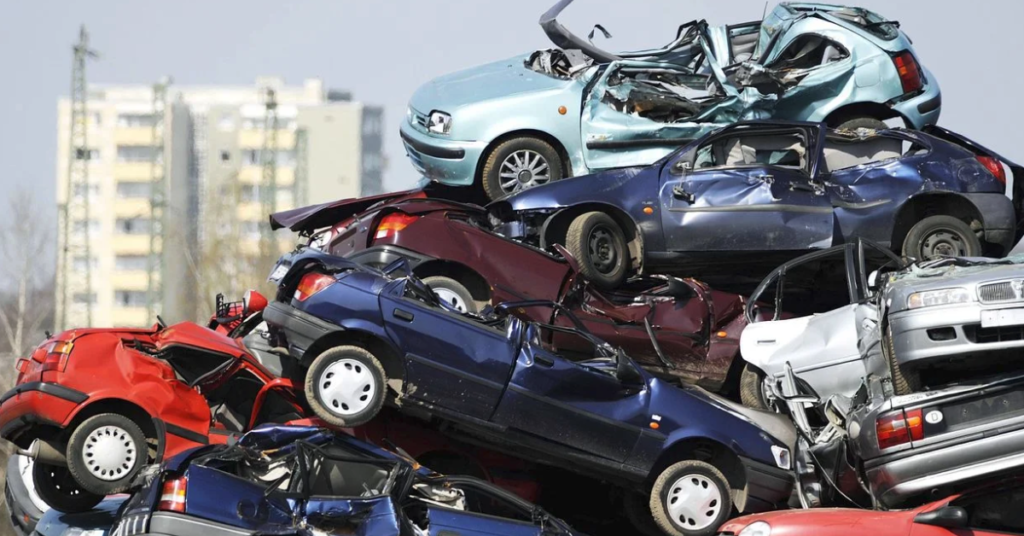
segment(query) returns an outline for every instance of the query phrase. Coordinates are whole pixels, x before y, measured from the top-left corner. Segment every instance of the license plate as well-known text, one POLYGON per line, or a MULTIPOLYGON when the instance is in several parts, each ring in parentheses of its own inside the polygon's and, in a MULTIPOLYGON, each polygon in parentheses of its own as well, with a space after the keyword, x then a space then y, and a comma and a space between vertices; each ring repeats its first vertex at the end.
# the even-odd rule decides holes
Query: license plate
POLYGON ((278 263, 273 270, 269 276, 268 281, 275 283, 279 283, 282 278, 286 275, 290 268, 290 263, 278 263))
POLYGON ((1016 308, 1014 309, 1006 309, 982 311, 981 322, 982 327, 985 328, 1008 326, 1024 325, 1024 308, 1016 308))

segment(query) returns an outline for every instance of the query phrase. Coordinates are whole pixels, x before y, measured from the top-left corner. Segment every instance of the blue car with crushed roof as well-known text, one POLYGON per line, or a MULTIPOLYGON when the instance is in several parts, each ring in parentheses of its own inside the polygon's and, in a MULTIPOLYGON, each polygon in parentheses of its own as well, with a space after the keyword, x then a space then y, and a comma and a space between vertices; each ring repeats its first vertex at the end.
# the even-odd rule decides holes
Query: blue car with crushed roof
POLYGON ((499 234, 553 251, 559 243, 579 262, 582 274, 596 284, 613 289, 633 273, 684 273, 713 281, 716 274, 733 279, 746 275, 759 277, 779 264, 813 249, 824 249, 861 236, 911 258, 928 259, 938 256, 1003 256, 1020 238, 1024 184, 1024 169, 960 135, 936 126, 925 130, 832 130, 819 123, 764 121, 741 123, 721 129, 683 147, 651 165, 610 170, 525 191, 488 206, 499 234))
POLYGON ((923 66, 899 23, 862 8, 810 3, 780 3, 761 20, 714 27, 702 20, 681 24, 675 37, 661 48, 612 54, 571 33, 557 19, 572 0, 561 0, 540 18, 540 26, 556 47, 438 77, 416 90, 400 129, 410 161, 426 178, 449 185, 481 187, 492 200, 538 185, 610 168, 650 164, 690 140, 737 121, 768 118, 824 122, 834 127, 880 127, 883 120, 894 119, 913 129, 935 124, 941 111, 941 93, 935 77, 923 66))

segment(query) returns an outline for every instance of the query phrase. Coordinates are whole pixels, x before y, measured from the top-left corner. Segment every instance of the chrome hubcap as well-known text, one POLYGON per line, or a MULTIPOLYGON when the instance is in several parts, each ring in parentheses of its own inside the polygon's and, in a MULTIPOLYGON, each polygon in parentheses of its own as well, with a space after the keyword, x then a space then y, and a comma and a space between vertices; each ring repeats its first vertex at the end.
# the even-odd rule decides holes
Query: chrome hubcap
POLYGON ((671 487, 667 499, 667 510, 672 521, 679 526, 688 530, 702 530, 714 523, 722 508, 722 492, 712 481, 703 475, 691 474, 678 479, 671 487))
POLYGON ((501 189, 506 194, 512 194, 550 181, 550 171, 548 163, 539 153, 531 150, 520 150, 512 153, 502 162, 499 168, 499 176, 501 189))
POLYGON ((615 268, 618 254, 614 246, 613 236, 609 230, 603 227, 595 227, 591 233, 588 242, 588 250, 591 261, 600 273, 605 274, 612 272, 615 268))
POLYGON ((465 301, 456 293, 452 289, 443 288, 431 288, 440 300, 460 313, 466 313, 469 309, 465 301))
POLYGON ((116 426, 102 426, 91 433, 87 436, 82 454, 87 470, 94 476, 105 481, 115 481, 128 475, 135 465, 138 454, 132 439, 126 430, 116 426))
POLYGON ((921 253, 924 261, 941 256, 963 256, 967 255, 967 247, 963 239, 960 234, 950 230, 942 229, 933 232, 924 238, 922 244, 921 253))
POLYGON ((342 359, 329 365, 322 373, 317 384, 322 404, 330 411, 338 415, 345 416, 356 414, 366 409, 370 404, 378 387, 375 383, 375 379, 366 366, 360 362, 352 359, 342 359))

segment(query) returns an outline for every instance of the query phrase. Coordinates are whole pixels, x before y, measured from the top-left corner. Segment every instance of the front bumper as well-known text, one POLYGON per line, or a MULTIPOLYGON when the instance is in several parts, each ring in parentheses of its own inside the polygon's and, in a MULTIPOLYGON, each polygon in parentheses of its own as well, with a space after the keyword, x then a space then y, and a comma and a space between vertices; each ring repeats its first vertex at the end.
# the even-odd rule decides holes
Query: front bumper
POLYGON ((892 108, 905 118, 911 128, 921 130, 924 126, 937 124, 941 111, 941 92, 934 76, 928 71, 922 68, 925 77, 926 83, 922 92, 914 97, 892 104, 892 108))
POLYGON ((786 504, 792 492, 795 482, 794 476, 791 472, 747 458, 739 457, 745 471, 747 482, 747 500, 743 509, 744 513, 774 510, 786 504))
POLYGON ((399 129, 404 146, 414 168, 428 179, 447 185, 460 186, 468 186, 474 184, 479 161, 487 145, 486 142, 448 140, 429 135, 416 129, 405 120, 399 129))
POLYGON ((36 437, 31 430, 36 426, 61 427, 73 413, 77 407, 88 399, 88 395, 55 383, 47 382, 30 382, 17 385, 0 397, 0 436, 24 448, 36 437))
POLYGON ((1024 467, 1024 428, 988 437, 977 434, 977 439, 945 446, 937 445, 924 451, 912 449, 865 462, 865 475, 873 495, 886 507, 896 507, 909 499, 942 487, 963 484, 1024 467))
POLYGON ((269 325, 282 331, 286 339, 289 353, 292 357, 301 361, 309 348, 318 340, 327 334, 343 330, 343 328, 320 319, 287 304, 279 302, 272 302, 263 310, 263 319, 269 325))
MULTIPOLYGON (((994 342, 978 342, 987 332, 981 325, 982 311, 1024 307, 1024 303, 996 304, 987 305, 976 302, 951 306, 929 307, 892 314, 889 318, 896 357, 900 364, 914 363, 919 364, 928 360, 1019 348, 1024 348, 1024 340, 998 340, 994 342), (935 340, 940 338, 938 329, 948 334, 950 328, 955 336, 946 340, 935 340)), ((993 331, 997 331, 1001 328, 989 328, 993 331)))

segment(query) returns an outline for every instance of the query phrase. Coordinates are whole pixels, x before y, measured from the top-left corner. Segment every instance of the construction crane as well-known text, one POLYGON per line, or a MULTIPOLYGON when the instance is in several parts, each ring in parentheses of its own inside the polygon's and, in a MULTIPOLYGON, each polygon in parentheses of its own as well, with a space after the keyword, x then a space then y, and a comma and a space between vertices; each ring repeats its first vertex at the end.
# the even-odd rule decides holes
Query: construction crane
POLYGON ((163 297, 163 254, 165 240, 166 206, 166 165, 164 157, 164 127, 167 89, 171 81, 166 75, 153 85, 152 114, 150 189, 150 238, 149 253, 147 257, 147 319, 152 319, 159 313, 163 297))
MULTIPOLYGON (((277 187, 276 183, 277 163, 277 138, 278 122, 276 92, 271 88, 265 88, 264 102, 265 106, 264 137, 261 151, 262 179, 259 190, 262 206, 262 221, 259 227, 260 231, 259 252, 261 263, 273 262, 279 254, 277 243, 269 223, 269 215, 276 212, 276 201, 277 187)), ((258 268, 269 270, 270 266, 263 265, 258 268)))
POLYGON ((301 207, 308 204, 308 138, 306 129, 298 128, 295 134, 295 182, 293 187, 294 207, 301 207))
POLYGON ((88 143, 88 100, 86 80, 86 59, 99 57, 97 53, 89 48, 89 37, 84 25, 80 29, 79 40, 73 47, 68 171, 65 184, 64 201, 59 207, 59 242, 61 247, 58 272, 57 313, 55 317, 55 327, 58 332, 69 328, 69 309, 79 295, 83 296, 85 312, 84 325, 92 325, 92 261, 89 239, 91 225, 90 208, 89 161, 92 155, 88 143), (84 266, 81 270, 73 269, 74 261, 79 258, 84 258, 84 266))

